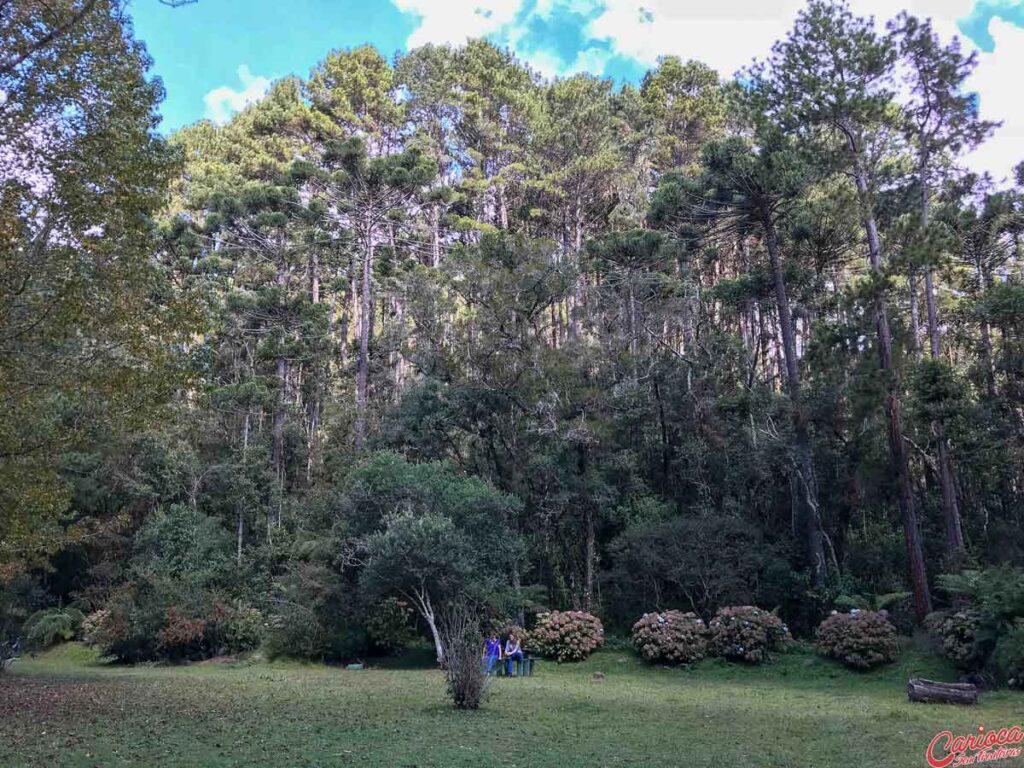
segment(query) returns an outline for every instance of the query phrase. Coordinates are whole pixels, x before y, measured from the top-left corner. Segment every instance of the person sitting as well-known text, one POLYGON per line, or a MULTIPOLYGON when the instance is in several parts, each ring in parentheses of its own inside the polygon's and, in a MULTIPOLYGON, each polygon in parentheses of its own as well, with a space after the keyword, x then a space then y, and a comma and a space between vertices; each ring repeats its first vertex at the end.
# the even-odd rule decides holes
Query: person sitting
POLYGON ((501 657, 501 642, 499 637, 495 632, 486 639, 484 655, 486 662, 486 674, 492 674, 495 666, 501 657))
POLYGON ((511 678, 514 674, 514 661, 519 660, 523 660, 524 656, 521 646, 520 638, 514 633, 510 633, 504 649, 504 656, 506 660, 506 675, 511 678))

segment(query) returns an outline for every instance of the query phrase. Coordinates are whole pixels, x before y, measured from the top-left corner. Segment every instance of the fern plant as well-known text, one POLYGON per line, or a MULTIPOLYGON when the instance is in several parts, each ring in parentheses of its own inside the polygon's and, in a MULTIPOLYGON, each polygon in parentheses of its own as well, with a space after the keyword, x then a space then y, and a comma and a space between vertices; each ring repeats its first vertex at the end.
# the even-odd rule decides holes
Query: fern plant
POLYGON ((78 632, 85 618, 84 614, 73 606, 59 607, 47 609, 35 613, 27 620, 24 626, 25 637, 30 647, 37 649, 44 649, 49 647, 59 640, 67 641, 73 639, 78 632))
POLYGON ((894 592, 878 595, 839 595, 834 601, 837 609, 856 609, 876 612, 889 609, 910 597, 911 592, 894 592))

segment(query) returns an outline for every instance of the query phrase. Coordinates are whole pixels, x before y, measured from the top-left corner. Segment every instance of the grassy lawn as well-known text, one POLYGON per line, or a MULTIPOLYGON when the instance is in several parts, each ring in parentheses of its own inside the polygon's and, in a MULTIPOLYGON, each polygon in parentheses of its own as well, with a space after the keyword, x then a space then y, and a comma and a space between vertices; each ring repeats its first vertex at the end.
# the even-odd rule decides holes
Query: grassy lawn
MULTIPOLYGON (((20 661, 0 682, 0 767, 113 766, 405 766, 411 768, 469 766, 756 766, 760 768, 826 766, 925 766, 924 749, 936 731, 949 728, 958 733, 1024 722, 1024 695, 1006 692, 987 694, 978 708, 908 704, 904 690, 908 676, 919 674, 949 679, 950 671, 933 659, 906 652, 899 663, 872 674, 854 674, 801 651, 787 654, 768 667, 746 667, 708 661, 692 669, 651 668, 638 662, 630 652, 609 650, 575 666, 541 663, 533 679, 495 679, 485 709, 475 713, 456 712, 446 704, 441 676, 436 670, 391 667, 355 671, 290 664, 200 664, 183 667, 122 667, 99 665, 85 649, 68 645, 40 659, 20 661)), ((994 765, 1024 765, 1012 759, 994 765)))

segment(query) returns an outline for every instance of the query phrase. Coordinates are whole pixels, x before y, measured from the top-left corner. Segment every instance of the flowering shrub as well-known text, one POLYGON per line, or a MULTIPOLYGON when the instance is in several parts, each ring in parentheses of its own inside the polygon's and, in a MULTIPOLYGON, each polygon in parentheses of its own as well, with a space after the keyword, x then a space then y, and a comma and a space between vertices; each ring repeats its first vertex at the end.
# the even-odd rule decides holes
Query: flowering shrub
POLYGON ((710 635, 709 650, 711 654, 725 658, 736 659, 759 664, 767 659, 769 651, 778 649, 789 636, 788 627, 775 615, 754 606, 735 606, 720 609, 709 625, 710 635))
POLYGON ((898 653, 896 630, 884 611, 880 612, 853 609, 848 613, 834 613, 823 621, 817 631, 817 645, 819 652, 855 669, 869 669, 892 661, 898 653))
POLYGON ((536 627, 525 636, 524 649, 560 661, 576 661, 584 659, 594 650, 604 643, 604 633, 602 623, 598 618, 589 613, 581 611, 553 612, 538 614, 536 627))
POLYGON ((970 670, 980 668, 982 661, 976 643, 978 632, 982 622, 981 613, 968 610, 949 613, 939 613, 931 614, 926 621, 926 626, 944 657, 952 661, 957 668, 963 670, 970 670))
POLYGON ((686 664, 698 661, 706 656, 709 630, 704 621, 694 613, 685 613, 673 610, 657 613, 645 613, 632 627, 632 643, 644 660, 686 664))
POLYGON ((105 645, 108 641, 109 625, 111 621, 111 611, 107 609, 100 609, 88 614, 83 621, 80 630, 83 643, 89 646, 105 645))

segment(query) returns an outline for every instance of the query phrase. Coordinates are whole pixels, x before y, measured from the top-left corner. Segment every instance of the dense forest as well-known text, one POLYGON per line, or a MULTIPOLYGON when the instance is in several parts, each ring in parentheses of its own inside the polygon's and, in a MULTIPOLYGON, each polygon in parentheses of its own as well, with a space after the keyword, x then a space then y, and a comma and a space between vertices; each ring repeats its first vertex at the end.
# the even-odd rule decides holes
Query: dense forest
POLYGON ((136 660, 263 644, 269 653, 336 660, 395 645, 410 630, 437 641, 437 620, 452 596, 469 594, 495 618, 529 626, 543 608, 591 611, 613 632, 650 610, 681 609, 709 618, 720 606, 752 604, 775 612, 804 637, 835 607, 883 607, 906 630, 957 601, 954 583, 1019 579, 1024 549, 1024 163, 1005 186, 966 170, 961 159, 992 132, 964 85, 975 60, 921 19, 904 14, 885 24, 854 16, 842 3, 812 0, 770 55, 729 80, 701 63, 667 56, 635 86, 584 74, 549 81, 491 42, 421 47, 388 59, 371 46, 330 52, 305 78, 287 77, 224 126, 203 121, 163 138, 157 130, 162 88, 117 1, 70 2, 56 21, 38 3, 0 3, 0 561, 3 632, 15 635, 41 609, 56 628, 86 622, 115 657, 136 660))

